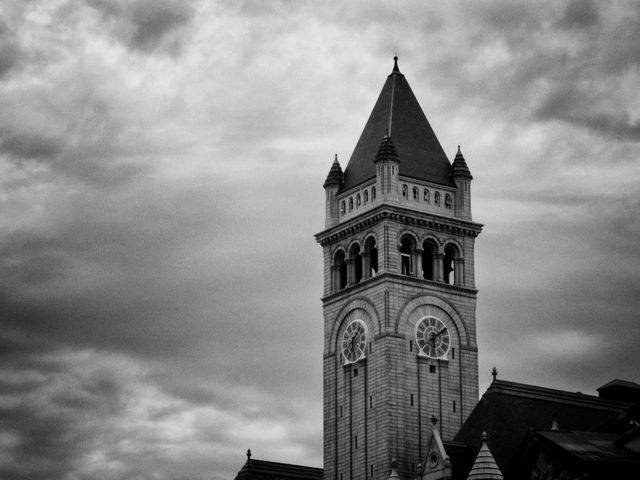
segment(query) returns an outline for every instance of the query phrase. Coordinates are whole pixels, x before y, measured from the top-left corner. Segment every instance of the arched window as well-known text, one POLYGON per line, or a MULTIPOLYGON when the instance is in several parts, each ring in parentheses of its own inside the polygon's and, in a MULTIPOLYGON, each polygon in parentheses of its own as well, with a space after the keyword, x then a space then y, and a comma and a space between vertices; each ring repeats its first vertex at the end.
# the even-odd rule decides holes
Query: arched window
POLYGON ((412 263, 412 255, 415 249, 415 243, 413 238, 408 235, 404 235, 401 240, 400 251, 400 268, 401 274, 406 275, 412 275, 414 270, 412 263))
POLYGON ((452 207, 452 198, 450 194, 446 194, 445 197, 445 207, 449 209, 453 208, 452 207))
POLYGON ((371 198, 373 202, 376 198, 376 188, 374 185, 371 190, 371 198))
POLYGON ((430 196, 429 191, 428 189, 424 189, 424 192, 423 196, 424 200, 428 205, 430 202, 430 196))
POLYGON ((435 280, 435 255, 437 251, 437 247, 434 241, 430 240, 425 240, 423 243, 422 268, 423 272, 423 278, 430 280, 435 280))
POLYGON ((403 184, 402 187, 402 196, 405 198, 409 197, 408 196, 408 186, 405 184, 403 184))
POLYGON ((351 248, 349 253, 349 257, 352 271, 350 276, 351 278, 351 283, 357 283, 361 281, 363 275, 362 260, 362 256, 360 251, 360 247, 358 244, 354 244, 351 248))
POLYGON ((340 250, 335 256, 334 259, 332 271, 333 277, 333 286, 334 290, 340 290, 345 288, 347 284, 347 265, 344 251, 340 250))
POLYGON ((353 197, 350 197, 349 200, 349 211, 352 211, 354 207, 353 197))
POLYGON ((368 202, 369 198, 369 194, 368 190, 365 190, 363 195, 364 199, 364 204, 366 204, 368 202))
POLYGON ((356 208, 360 207, 362 202, 361 199, 361 195, 359 194, 357 194, 356 199, 356 208))
POLYGON ((365 255, 366 261, 363 267, 365 271, 364 273, 367 278, 372 277, 376 275, 378 271, 378 252, 375 239, 374 237, 369 237, 365 243, 365 255))
POLYGON ((441 205, 440 204, 440 193, 436 191, 434 194, 434 204, 437 206, 441 205))
POLYGON ((444 282, 448 284, 452 285, 456 283, 455 273, 455 262, 459 257, 459 253, 457 248, 453 245, 450 244, 445 247, 444 254, 445 252, 443 263, 443 272, 444 282))
POLYGON ((413 195, 413 199, 417 201, 419 200, 419 189, 417 187, 413 187, 412 193, 413 195))
POLYGON ((341 203, 340 212, 341 214, 345 214, 346 212, 346 202, 343 200, 341 203))

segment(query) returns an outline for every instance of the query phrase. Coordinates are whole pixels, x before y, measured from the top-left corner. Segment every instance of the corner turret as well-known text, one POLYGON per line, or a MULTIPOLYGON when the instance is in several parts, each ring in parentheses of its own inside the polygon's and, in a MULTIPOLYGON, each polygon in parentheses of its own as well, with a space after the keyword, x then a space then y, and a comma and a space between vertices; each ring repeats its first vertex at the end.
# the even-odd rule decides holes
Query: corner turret
POLYGON ((336 154, 328 175, 323 185, 326 195, 326 211, 325 228, 328 228, 339 223, 339 212, 337 194, 343 183, 344 175, 336 154))
POLYGON ((458 149, 451 168, 451 178, 456 186, 455 201, 455 215, 465 219, 471 219, 471 184, 472 176, 462 153, 459 144, 458 149))
POLYGON ((376 181, 378 190, 382 200, 397 200, 398 194, 398 183, 399 167, 400 161, 394 143, 389 135, 385 135, 380 145, 374 161, 376 168, 376 181))

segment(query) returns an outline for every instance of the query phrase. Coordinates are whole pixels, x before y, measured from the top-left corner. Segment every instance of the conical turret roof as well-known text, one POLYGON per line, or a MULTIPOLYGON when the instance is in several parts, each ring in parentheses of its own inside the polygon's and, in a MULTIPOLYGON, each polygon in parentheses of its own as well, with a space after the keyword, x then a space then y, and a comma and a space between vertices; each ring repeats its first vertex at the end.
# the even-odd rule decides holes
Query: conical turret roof
POLYGON ((483 431, 482 444, 475 461, 467 477, 467 480, 503 480, 503 475, 495 461, 487 445, 486 439, 487 435, 483 431))
POLYGON ((323 185, 325 188, 329 186, 335 185, 340 186, 343 181, 343 172, 338 160, 337 154, 336 153, 334 161, 331 167, 328 175, 323 185))
POLYGON ((401 175, 417 179, 429 181, 445 185, 453 185, 450 175, 451 165, 417 100, 404 76, 397 68, 397 56, 393 71, 387 79, 344 172, 343 190, 349 189, 374 177, 376 172, 374 163, 380 144, 380 139, 385 135, 392 137, 401 165, 401 175))
POLYGON ((466 176, 472 179, 472 177, 461 150, 460 146, 458 144, 458 149, 452 165, 452 172, 451 170, 452 175, 457 175, 466 176))

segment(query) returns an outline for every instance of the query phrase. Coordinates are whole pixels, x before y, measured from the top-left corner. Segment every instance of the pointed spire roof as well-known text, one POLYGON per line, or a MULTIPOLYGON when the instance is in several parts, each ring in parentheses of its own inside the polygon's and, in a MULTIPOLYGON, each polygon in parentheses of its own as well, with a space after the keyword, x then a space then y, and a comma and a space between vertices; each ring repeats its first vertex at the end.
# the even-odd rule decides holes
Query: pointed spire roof
POLYGON ((375 158, 375 163, 381 161, 388 160, 399 161, 398 155, 396 151, 395 146, 391 138, 387 135, 385 135, 381 143, 375 158))
POLYGON ((460 145, 458 145, 458 149, 453 163, 451 172, 452 176, 458 175, 462 176, 466 176, 472 178, 470 171, 467 165, 463 155, 461 151, 460 145))
POLYGON ((503 475, 495 461, 486 443, 487 436, 486 432, 483 432, 482 437, 482 444, 475 461, 467 477, 467 480, 503 480, 503 475))
POLYGON ((392 138, 401 164, 401 175, 446 185, 453 185, 450 176, 451 165, 417 100, 404 76, 400 71, 397 64, 397 57, 394 57, 394 69, 387 79, 344 172, 343 190, 349 189, 376 176, 374 161, 380 145, 380 136, 386 135, 392 138))
POLYGON ((337 154, 335 154, 335 158, 328 175, 323 185, 324 188, 334 185, 340 186, 343 181, 343 172, 341 167, 339 163, 337 154))

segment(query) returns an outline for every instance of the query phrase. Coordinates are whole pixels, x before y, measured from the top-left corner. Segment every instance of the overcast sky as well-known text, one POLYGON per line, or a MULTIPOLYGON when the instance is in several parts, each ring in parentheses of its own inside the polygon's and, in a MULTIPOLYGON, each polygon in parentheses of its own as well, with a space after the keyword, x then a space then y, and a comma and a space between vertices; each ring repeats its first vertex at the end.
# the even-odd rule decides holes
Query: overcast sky
POLYGON ((0 477, 4 479, 232 479, 251 447, 255 458, 322 466, 322 252, 312 236, 324 228, 324 180, 336 152, 344 167, 398 53, 400 66, 451 160, 460 144, 473 176, 473 216, 485 228, 475 244, 481 393, 488 385, 493 364, 500 378, 589 393, 615 377, 640 382, 640 36, 640 2, 553 1, 423 2, 104 0, 5 0, 0 8, 0 477))

